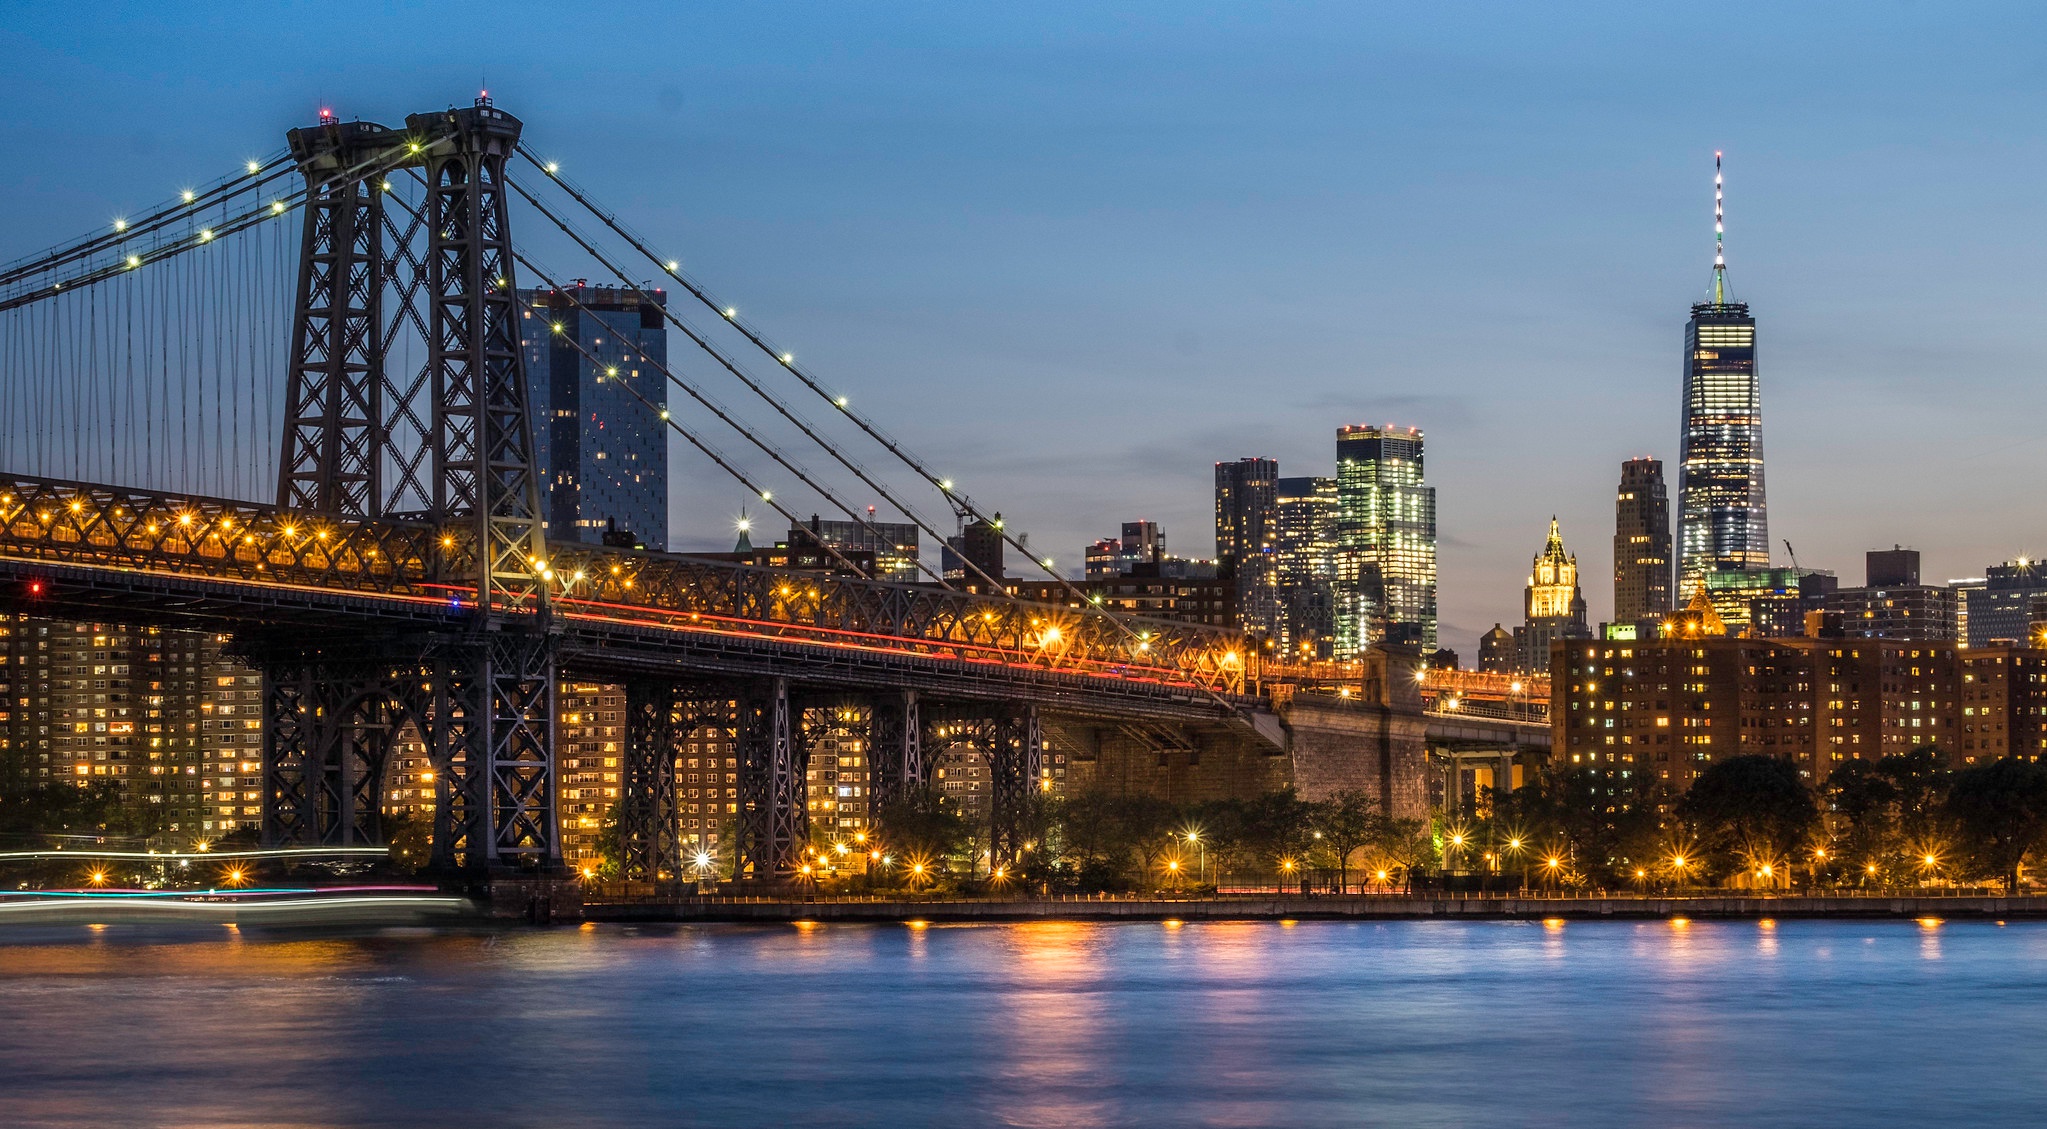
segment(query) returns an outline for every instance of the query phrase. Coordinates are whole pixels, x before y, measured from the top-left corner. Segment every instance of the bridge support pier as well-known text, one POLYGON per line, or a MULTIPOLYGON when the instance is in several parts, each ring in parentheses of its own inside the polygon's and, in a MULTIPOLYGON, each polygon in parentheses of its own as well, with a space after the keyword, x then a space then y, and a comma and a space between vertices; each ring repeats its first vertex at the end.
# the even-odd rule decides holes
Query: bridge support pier
POLYGON ((310 662, 265 666, 263 694, 263 842, 270 846, 334 846, 383 843, 381 800, 382 774, 403 719, 390 693, 389 680, 337 671, 310 662))
POLYGON ((553 638, 504 633, 448 646, 435 656, 430 750, 437 784, 433 863, 437 870, 476 872, 511 868, 553 871, 561 867, 553 731, 557 663, 553 638))
POLYGON ((869 706, 868 751, 869 784, 868 809, 870 820, 883 808, 899 801, 906 795, 924 785, 926 774, 921 741, 922 727, 920 702, 916 691, 905 691, 898 694, 876 696, 869 706))
POLYGON ((675 768, 679 745, 689 723, 690 706, 674 683, 660 680, 636 679, 626 682, 627 729, 618 806, 622 852, 620 877, 629 880, 654 881, 679 876, 682 869, 675 768))
POLYGON ((793 724, 787 679, 775 678, 748 683, 739 694, 737 716, 740 806, 734 879, 759 883, 780 882, 795 871, 809 832, 805 796, 806 754, 799 725, 793 724))
POLYGON ((1036 705, 1023 705, 1004 710, 992 720, 988 753, 990 776, 990 847, 991 869, 997 866, 1014 867, 1031 832, 1030 815, 1043 765, 1043 739, 1036 705))

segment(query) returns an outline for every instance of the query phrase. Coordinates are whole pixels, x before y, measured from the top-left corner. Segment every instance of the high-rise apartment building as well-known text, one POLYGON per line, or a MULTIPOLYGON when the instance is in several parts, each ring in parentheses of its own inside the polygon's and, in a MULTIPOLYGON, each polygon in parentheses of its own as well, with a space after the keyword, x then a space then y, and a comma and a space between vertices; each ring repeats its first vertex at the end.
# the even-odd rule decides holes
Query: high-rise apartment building
POLYGON ((1631 624, 1660 620, 1672 611, 1672 542, 1668 499, 1661 460, 1646 457, 1625 461, 1617 493, 1614 545, 1614 623, 1631 624))
POLYGON ((1519 670, 1545 674, 1550 668, 1553 642, 1588 638, 1590 634, 1586 621, 1586 606, 1578 581, 1575 557, 1565 551, 1557 518, 1553 517, 1544 549, 1535 556, 1524 595, 1525 623, 1515 634, 1519 670))
POLYGON ((913 522, 887 522, 874 520, 875 509, 869 506, 866 521, 824 520, 813 513, 807 525, 790 529, 787 544, 793 550, 822 545, 840 551, 850 559, 860 560, 855 554, 873 554, 874 579, 904 583, 915 583, 925 578, 919 568, 920 528, 913 522))
POLYGON ((1277 515, 1278 461, 1256 457, 1215 463, 1216 558, 1219 575, 1237 582, 1236 604, 1242 628, 1276 640, 1281 636, 1277 560, 1277 515))
POLYGON ((1084 548, 1084 577, 1089 580, 1104 580, 1131 575, 1185 579, 1215 580, 1218 575, 1218 562, 1211 560, 1204 561, 1172 556, 1167 553, 1166 537, 1156 522, 1142 520, 1122 523, 1120 537, 1100 539, 1084 548))
POLYGON ((1561 763, 1647 771, 1673 794, 1681 793, 1713 762, 1756 753, 1791 761, 1817 785, 1843 760, 1871 760, 1925 746, 1939 749, 1954 766, 2009 755, 2036 757, 2047 750, 2047 713, 2040 712, 2047 695, 2046 652, 1999 649, 1988 653, 1958 652, 1953 643, 1879 640, 1734 638, 1705 635, 1563 647, 1566 667, 1552 672, 1553 748, 1561 763))
POLYGON ((668 519, 667 428, 657 407, 667 402, 667 382, 655 365, 666 366, 665 295, 654 291, 650 302, 631 288, 578 285, 565 290, 522 290, 521 340, 528 381, 535 450, 547 491, 544 508, 547 538, 598 544, 607 530, 629 535, 636 542, 656 550, 666 549, 668 519))
POLYGON ((1970 647, 1985 647, 2001 641, 2028 644, 2036 642, 2031 636, 2032 606, 2036 599, 2047 596, 2047 566, 2026 556, 1990 567, 1980 587, 1967 593, 1967 642, 1970 647))
POLYGON ((1841 634, 1848 637, 1928 641, 1955 641, 1958 637, 1959 614, 1955 590, 1946 586, 1920 584, 1920 552, 1900 548, 1867 552, 1865 587, 1836 589, 1825 596, 1825 611, 1838 614, 1841 634))
POLYGON ((1280 606, 1280 644, 1285 654, 1295 658, 1331 658, 1335 635, 1334 584, 1336 573, 1338 498, 1335 478, 1301 476, 1278 479, 1275 498, 1277 583, 1280 606))
POLYGON ((622 754, 625 718, 624 686, 565 680, 558 684, 556 703, 557 816, 564 860, 570 867, 579 868, 595 864, 603 848, 604 825, 611 809, 618 801, 623 783, 622 754))
POLYGON ((23 785, 54 783, 111 783, 128 813, 127 824, 155 841, 180 848, 261 826, 261 677, 221 655, 221 636, 108 623, 85 623, 0 615, 0 783, 23 785))
POLYGON ((1378 643, 1418 645, 1425 655, 1437 649, 1437 562, 1435 492, 1424 482, 1424 436, 1420 428, 1356 425, 1340 428, 1337 435, 1338 549, 1336 558, 1334 658, 1347 659, 1378 643))
POLYGON ((1684 419, 1681 441, 1679 541, 1679 602, 1686 601, 1703 586, 1708 572, 1767 568, 1771 560, 1765 494, 1760 388, 1756 358, 1756 326, 1747 304, 1731 301, 1726 284, 1720 157, 1716 154, 1715 188, 1716 246, 1711 300, 1693 305, 1685 334, 1684 381, 1684 419))

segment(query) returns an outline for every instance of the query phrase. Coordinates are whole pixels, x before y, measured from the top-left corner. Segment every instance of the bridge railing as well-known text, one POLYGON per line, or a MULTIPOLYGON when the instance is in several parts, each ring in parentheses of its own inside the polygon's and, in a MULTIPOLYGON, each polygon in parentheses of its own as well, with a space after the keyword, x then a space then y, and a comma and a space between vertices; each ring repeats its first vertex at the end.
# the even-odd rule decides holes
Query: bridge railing
MULTIPOLYGON (((549 547, 551 560, 536 563, 550 582, 556 614, 859 648, 878 649, 1245 694, 1258 688, 1258 657, 1248 638, 1235 631, 1166 621, 1126 619, 1120 625, 1103 613, 918 586, 787 571, 674 555, 624 551, 565 543, 549 547)), ((0 555, 62 563, 409 597, 473 606, 475 559, 471 525, 353 519, 240 501, 20 476, 0 476, 0 555)), ((500 609, 515 614, 534 612, 530 605, 500 609)))
POLYGON ((436 596, 433 584, 447 563, 433 525, 338 518, 246 502, 21 476, 0 476, 0 553, 63 563, 397 595, 436 596))
POLYGON ((1200 625, 1126 618, 1119 623, 1103 613, 929 587, 797 572, 675 555, 630 552, 559 543, 550 547, 556 608, 571 615, 653 617, 671 625, 939 655, 971 662, 999 663, 1190 686, 1239 695, 1256 689, 1258 674, 1256 649, 1242 633, 1200 625))

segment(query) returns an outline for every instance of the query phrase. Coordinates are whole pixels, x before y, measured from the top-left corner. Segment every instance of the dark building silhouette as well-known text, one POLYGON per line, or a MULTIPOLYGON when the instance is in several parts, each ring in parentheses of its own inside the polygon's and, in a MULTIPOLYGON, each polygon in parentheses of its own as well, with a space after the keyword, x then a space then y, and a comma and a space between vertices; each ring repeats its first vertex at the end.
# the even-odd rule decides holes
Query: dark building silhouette
POLYGON ((1477 656, 1478 670, 1491 673, 1512 673, 1518 668, 1519 660, 1515 635, 1497 622, 1493 628, 1480 637, 1477 656))
POLYGON ((1672 542, 1668 497, 1660 459, 1639 458, 1625 461, 1617 493, 1614 545, 1614 623, 1638 623, 1661 620, 1672 611, 1672 542))
POLYGON ((988 585, 966 564, 970 563, 982 574, 999 584, 1003 580, 1005 548, 1001 524, 1002 516, 998 510, 990 519, 976 519, 965 524, 960 533, 948 539, 942 553, 942 573, 948 582, 957 582, 972 591, 982 591, 988 585))
POLYGON ((1255 457, 1215 463, 1216 560, 1219 577, 1236 579, 1240 626, 1274 639, 1281 635, 1277 557, 1278 525, 1277 505, 1278 469, 1277 460, 1255 457))

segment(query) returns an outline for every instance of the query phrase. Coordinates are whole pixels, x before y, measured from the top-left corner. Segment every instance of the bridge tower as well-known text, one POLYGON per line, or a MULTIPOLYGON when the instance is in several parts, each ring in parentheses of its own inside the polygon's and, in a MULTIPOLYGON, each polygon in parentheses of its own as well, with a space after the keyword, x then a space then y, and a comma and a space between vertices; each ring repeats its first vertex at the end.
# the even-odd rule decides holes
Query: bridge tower
POLYGON ((383 639, 343 659, 331 644, 275 636, 246 640, 242 650, 266 671, 266 838, 276 843, 377 840, 377 786, 396 725, 336 721, 332 709, 345 703, 356 719, 408 718, 427 746, 436 772, 435 865, 444 869, 553 868, 560 864, 553 730, 557 662, 540 485, 518 335, 516 289, 505 171, 521 136, 519 120, 479 98, 472 107, 408 116, 402 132, 371 123, 324 121, 288 135, 307 190, 278 487, 280 505, 341 516, 427 520, 439 527, 437 573, 474 610, 467 632, 383 639), (402 227, 387 194, 396 177, 417 177, 425 186, 423 205, 402 227), (408 327, 424 340, 427 362, 418 373, 393 370, 391 341, 408 327), (393 662, 414 673, 394 684, 393 662))

